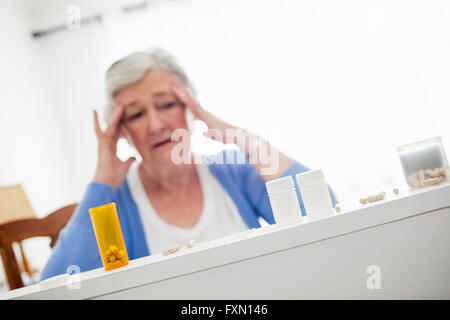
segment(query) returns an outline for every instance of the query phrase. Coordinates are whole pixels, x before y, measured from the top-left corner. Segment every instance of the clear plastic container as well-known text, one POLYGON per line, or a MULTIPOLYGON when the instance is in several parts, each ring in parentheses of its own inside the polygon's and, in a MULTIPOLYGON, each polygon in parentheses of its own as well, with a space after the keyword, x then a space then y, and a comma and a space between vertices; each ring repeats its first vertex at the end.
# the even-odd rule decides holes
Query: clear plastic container
POLYGON ((116 269, 126 265, 129 263, 128 257, 119 220, 115 203, 108 203, 108 204, 89 209, 91 219, 94 229, 103 264, 106 271, 116 269))
POLYGON ((441 184, 450 181, 448 162, 440 137, 434 137, 427 140, 397 147, 406 182, 411 191, 441 184))

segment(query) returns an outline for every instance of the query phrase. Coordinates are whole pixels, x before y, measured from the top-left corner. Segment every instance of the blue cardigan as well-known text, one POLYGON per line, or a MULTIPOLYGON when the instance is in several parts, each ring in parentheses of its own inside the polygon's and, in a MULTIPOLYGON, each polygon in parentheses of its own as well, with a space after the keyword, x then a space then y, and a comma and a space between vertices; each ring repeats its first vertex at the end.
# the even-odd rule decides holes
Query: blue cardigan
MULTIPOLYGON (((116 203, 117 210, 128 255, 130 260, 140 258, 150 254, 140 216, 136 203, 132 197, 127 180, 115 190, 108 185, 92 181, 88 186, 84 196, 69 222, 61 231, 57 242, 47 263, 42 272, 41 280, 65 273, 69 265, 76 265, 80 267, 81 272, 102 267, 102 263, 88 209, 112 202, 116 203)), ((270 224, 275 223, 264 181, 260 175, 248 161, 243 165, 229 160, 242 155, 239 151, 231 150, 226 150, 211 158, 207 166, 227 192, 236 205, 238 210, 249 229, 261 227, 257 218, 261 217, 270 224)), ((295 161, 281 176, 293 175, 310 169, 295 161)), ((297 186, 297 194, 303 215, 307 215, 297 186)), ((332 190, 329 189, 333 205, 338 202, 332 190)))

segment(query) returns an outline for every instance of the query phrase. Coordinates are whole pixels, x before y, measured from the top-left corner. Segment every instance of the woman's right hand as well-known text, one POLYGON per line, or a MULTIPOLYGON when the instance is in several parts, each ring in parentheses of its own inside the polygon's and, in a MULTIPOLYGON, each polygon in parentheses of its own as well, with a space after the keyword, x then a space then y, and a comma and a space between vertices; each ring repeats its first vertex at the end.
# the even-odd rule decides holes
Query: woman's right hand
POLYGON ((117 143, 120 137, 122 118, 124 110, 124 105, 117 105, 114 109, 108 124, 106 130, 102 131, 100 126, 97 112, 94 109, 94 120, 95 130, 98 140, 98 162, 96 172, 93 181, 110 185, 114 190, 123 183, 126 177, 128 171, 135 158, 131 157, 124 162, 119 159, 116 154, 117 148, 117 143))

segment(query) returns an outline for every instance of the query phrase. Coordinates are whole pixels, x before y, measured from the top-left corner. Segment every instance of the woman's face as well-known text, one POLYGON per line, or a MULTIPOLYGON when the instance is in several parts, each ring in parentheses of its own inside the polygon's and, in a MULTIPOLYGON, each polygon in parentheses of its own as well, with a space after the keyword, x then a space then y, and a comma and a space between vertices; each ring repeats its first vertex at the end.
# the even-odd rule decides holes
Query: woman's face
POLYGON ((171 142, 171 135, 173 131, 180 128, 187 129, 187 125, 184 110, 185 108, 174 96, 171 89, 171 84, 173 80, 172 75, 167 71, 158 69, 154 69, 147 72, 145 76, 137 82, 123 88, 115 95, 114 99, 116 103, 124 105, 125 108, 123 116, 123 135, 127 138, 128 142, 134 146, 140 154, 144 162, 164 163, 170 161, 172 148, 177 142, 171 142))

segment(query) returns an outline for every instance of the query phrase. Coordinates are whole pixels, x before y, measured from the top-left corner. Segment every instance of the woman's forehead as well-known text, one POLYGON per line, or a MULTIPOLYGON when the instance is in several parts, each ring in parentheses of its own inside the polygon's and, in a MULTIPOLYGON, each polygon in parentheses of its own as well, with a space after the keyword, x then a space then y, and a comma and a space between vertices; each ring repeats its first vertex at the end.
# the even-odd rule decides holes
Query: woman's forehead
POLYGON ((127 100, 138 97, 141 95, 148 97, 160 98, 171 94, 171 83, 173 79, 170 73, 164 70, 155 69, 149 71, 138 81, 123 88, 119 90, 115 96, 115 98, 123 99, 127 100))

